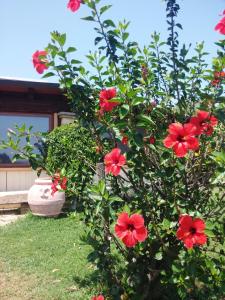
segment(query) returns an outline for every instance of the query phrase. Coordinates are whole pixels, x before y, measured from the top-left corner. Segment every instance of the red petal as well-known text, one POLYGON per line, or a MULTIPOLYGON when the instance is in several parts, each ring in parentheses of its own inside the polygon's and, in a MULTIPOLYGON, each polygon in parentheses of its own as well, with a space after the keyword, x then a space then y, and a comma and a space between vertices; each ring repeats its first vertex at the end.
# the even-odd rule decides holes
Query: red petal
POLYGON ((70 0, 68 4, 67 3, 67 8, 68 8, 73 12, 77 11, 79 9, 80 5, 80 0, 70 0))
POLYGON ((45 65, 41 64, 37 64, 36 67, 36 71, 40 74, 42 74, 43 73, 46 68, 47 70, 47 67, 45 65))
POLYGON ((128 224, 130 224, 130 219, 128 213, 124 212, 122 212, 119 216, 117 220, 117 224, 121 226, 126 226, 127 228, 128 224))
POLYGON ((118 165, 112 165, 111 167, 111 171, 112 175, 117 176, 118 176, 121 170, 121 167, 118 165))
POLYGON ((147 231, 146 227, 143 226, 143 227, 137 229, 133 231, 134 237, 140 242, 141 242, 145 241, 148 235, 148 231, 147 231))
POLYGON ((105 167, 105 173, 107 174, 111 173, 111 171, 112 165, 108 165, 106 166, 105 167))
POLYGON ((115 97, 116 97, 116 90, 115 88, 111 88, 109 89, 105 89, 101 91, 99 96, 100 100, 110 100, 115 97))
POLYGON ((204 221, 199 218, 197 218, 193 220, 192 227, 194 227, 198 233, 200 233, 204 231, 205 229, 205 225, 204 221))
POLYGON ((173 147, 176 142, 177 144, 176 136, 172 135, 169 134, 164 140, 163 143, 166 148, 171 148, 173 147))
POLYGON ((199 147, 199 142, 197 138, 192 136, 188 137, 186 139, 188 146, 189 149, 193 150, 197 150, 199 147))
POLYGON ((191 123, 188 123, 184 124, 184 134, 185 136, 189 135, 193 135, 192 136, 196 134, 196 126, 193 126, 195 125, 191 123))
POLYGON ((108 100, 109 100, 116 97, 116 88, 112 88, 108 89, 108 98, 109 96, 108 100))
POLYGON ((209 119, 209 114, 210 116, 209 112, 199 110, 197 114, 197 116, 200 120, 200 122, 205 120, 209 119))
POLYGON ((192 238, 192 236, 188 236, 188 237, 184 239, 184 243, 185 247, 189 249, 193 248, 194 242, 192 238))
POLYGON ((127 234, 122 240, 127 247, 134 247, 137 243, 137 241, 134 236, 132 232, 130 231, 128 231, 127 234))
POLYGON ((189 233, 190 232, 182 229, 183 228, 178 228, 177 232, 176 233, 177 238, 181 240, 183 240, 189 233))
POLYGON ((114 163, 113 162, 111 152, 107 154, 106 154, 104 158, 104 162, 106 165, 114 163))
POLYGON ((180 123, 173 123, 169 125, 169 130, 168 130, 170 134, 175 135, 175 136, 179 135, 183 136, 183 125, 180 123))
POLYGON ((195 241, 197 245, 202 245, 206 243, 207 241, 207 236, 203 233, 196 233, 195 236, 195 241))
POLYGON ((38 55, 39 56, 47 56, 48 52, 47 54, 47 51, 43 50, 39 51, 37 52, 39 52, 38 55))
POLYGON ((215 116, 211 116, 210 119, 210 125, 214 127, 215 126, 218 124, 218 120, 215 116))
POLYGON ((182 229, 182 230, 186 231, 189 231, 193 221, 192 222, 192 217, 188 215, 181 215, 179 219, 179 224, 182 229))
POLYGON ((144 226, 144 218, 139 214, 134 214, 130 216, 130 222, 134 225, 135 229, 136 229, 140 228, 144 226))
POLYGON ((124 166, 122 165, 126 164, 126 157, 124 155, 120 155, 119 160, 118 166, 124 166))
POLYGON ((120 156, 121 150, 119 148, 115 148, 110 152, 112 160, 118 160, 120 156))
POLYGON ((215 29, 215 30, 220 32, 221 34, 225 34, 225 17, 223 17, 216 26, 215 29))
POLYGON ((118 238, 119 237, 121 239, 122 239, 126 236, 128 232, 127 230, 127 226, 121 226, 117 224, 115 226, 115 232, 118 238))
POLYGON ((183 157, 187 154, 188 150, 188 143, 186 142, 182 142, 180 143, 176 143, 173 147, 173 149, 177 157, 183 157))

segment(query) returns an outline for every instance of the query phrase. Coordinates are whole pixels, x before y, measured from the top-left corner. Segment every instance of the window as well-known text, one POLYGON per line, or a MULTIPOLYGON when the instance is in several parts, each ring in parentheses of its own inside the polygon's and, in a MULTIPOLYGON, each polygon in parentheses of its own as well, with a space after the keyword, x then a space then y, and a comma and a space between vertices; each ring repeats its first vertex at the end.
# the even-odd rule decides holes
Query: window
MULTIPOLYGON (((46 132, 51 130, 52 128, 52 116, 49 114, 10 114, 6 114, 0 113, 0 135, 1 139, 5 139, 7 137, 7 133, 8 129, 13 129, 16 125, 21 126, 24 124, 28 127, 33 126, 32 132, 46 132)), ((12 149, 3 149, 5 150, 0 150, 0 166, 3 167, 11 167, 28 166, 28 162, 24 160, 17 161, 16 163, 12 163, 11 160, 14 154, 12 149)), ((22 143, 26 143, 25 139, 22 143)))

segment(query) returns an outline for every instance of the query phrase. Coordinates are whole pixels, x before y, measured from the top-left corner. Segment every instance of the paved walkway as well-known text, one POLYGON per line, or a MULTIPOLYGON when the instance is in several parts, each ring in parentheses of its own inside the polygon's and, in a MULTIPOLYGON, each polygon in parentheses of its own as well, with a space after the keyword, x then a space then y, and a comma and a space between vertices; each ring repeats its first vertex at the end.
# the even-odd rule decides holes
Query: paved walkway
POLYGON ((14 222, 20 218, 24 217, 26 215, 0 215, 0 226, 4 226, 13 222, 14 222))

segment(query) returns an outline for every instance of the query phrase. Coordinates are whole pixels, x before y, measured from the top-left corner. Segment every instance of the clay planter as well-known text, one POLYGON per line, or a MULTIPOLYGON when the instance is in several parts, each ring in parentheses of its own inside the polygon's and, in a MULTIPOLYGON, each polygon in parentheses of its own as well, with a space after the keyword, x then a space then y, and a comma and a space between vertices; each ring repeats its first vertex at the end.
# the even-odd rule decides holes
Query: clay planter
POLYGON ((63 205, 65 201, 65 193, 63 192, 56 192, 52 197, 51 192, 52 194, 51 185, 52 183, 51 179, 47 178, 39 178, 41 179, 36 179, 34 184, 30 189, 28 193, 28 203, 30 207, 32 214, 35 215, 49 217, 55 217, 59 215, 62 209, 63 205))

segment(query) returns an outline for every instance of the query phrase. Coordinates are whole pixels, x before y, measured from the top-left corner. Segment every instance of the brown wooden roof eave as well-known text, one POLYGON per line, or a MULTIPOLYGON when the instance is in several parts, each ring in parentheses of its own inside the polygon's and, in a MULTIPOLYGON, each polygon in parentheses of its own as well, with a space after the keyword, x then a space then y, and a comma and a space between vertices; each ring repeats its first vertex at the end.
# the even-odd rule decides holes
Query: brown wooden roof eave
POLYGON ((58 95, 62 94, 62 92, 59 87, 58 83, 53 83, 37 81, 24 80, 16 79, 10 79, 0 78, 0 91, 17 92, 25 93, 32 89, 34 93, 43 94, 54 94, 58 95))
POLYGON ((62 93, 63 92, 59 89, 59 85, 55 83, 41 82, 29 81, 13 79, 5 79, 0 78, 0 112, 30 112, 37 113, 66 111, 70 112, 69 104, 66 98, 62 93))

